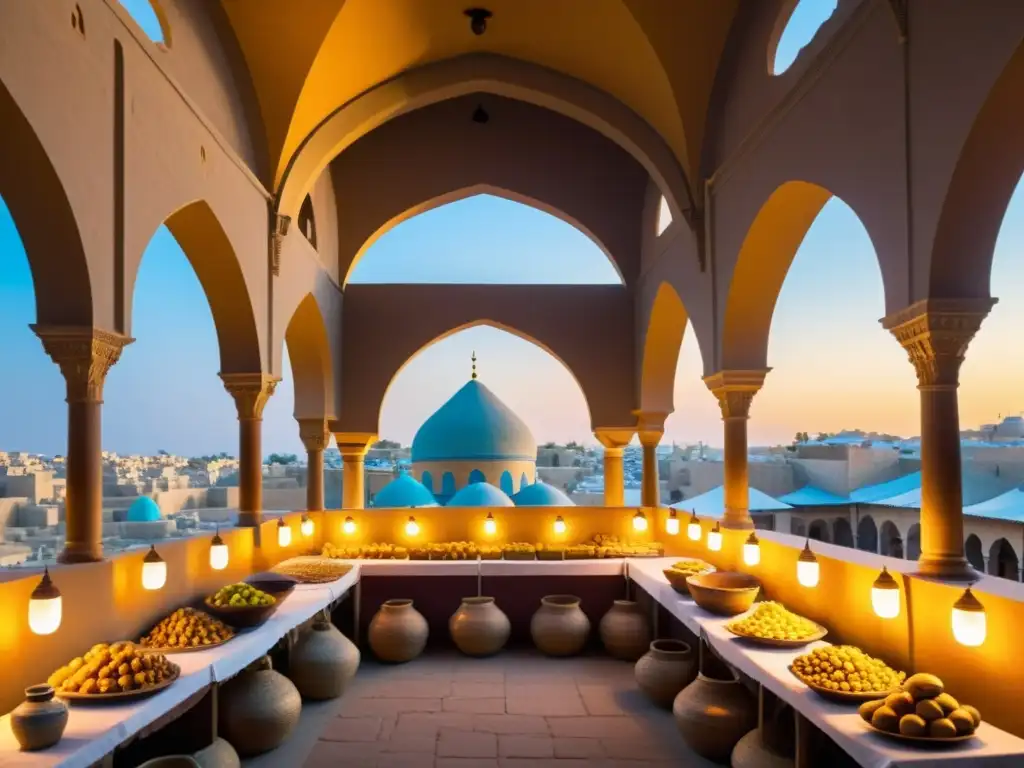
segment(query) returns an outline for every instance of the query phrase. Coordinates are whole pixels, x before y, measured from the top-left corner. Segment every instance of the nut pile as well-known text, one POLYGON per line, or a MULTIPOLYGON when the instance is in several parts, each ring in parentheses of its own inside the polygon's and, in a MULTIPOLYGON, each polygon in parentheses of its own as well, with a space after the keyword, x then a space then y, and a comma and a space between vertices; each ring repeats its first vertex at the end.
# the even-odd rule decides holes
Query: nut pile
POLYGON ((771 640, 800 641, 820 634, 820 627, 813 622, 788 610, 780 602, 766 601, 757 605, 755 609, 742 619, 730 623, 728 627, 731 631, 747 637, 771 640))
POLYGON ((833 691, 863 693, 887 693, 899 687, 907 675, 892 669, 882 661, 869 656, 855 646, 840 645, 821 647, 796 658, 793 663, 793 671, 802 681, 833 691))
POLYGON ((220 644, 234 636, 233 630, 204 612, 188 607, 178 609, 162 620, 140 639, 140 645, 153 648, 180 649, 188 649, 220 644))
POLYGON ((151 688, 173 678, 177 673, 177 667, 167 660, 162 654, 141 652, 130 641, 121 641, 110 645, 103 643, 95 645, 81 657, 77 657, 50 675, 47 682, 58 693, 73 693, 89 695, 98 695, 121 693, 151 688))

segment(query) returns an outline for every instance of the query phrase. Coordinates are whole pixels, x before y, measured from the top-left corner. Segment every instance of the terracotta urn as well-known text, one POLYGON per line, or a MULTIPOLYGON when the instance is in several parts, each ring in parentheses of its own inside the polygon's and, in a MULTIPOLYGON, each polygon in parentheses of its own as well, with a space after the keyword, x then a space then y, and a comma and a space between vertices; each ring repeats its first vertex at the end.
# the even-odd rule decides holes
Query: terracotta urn
POLYGON ((635 676, 638 686, 651 701, 666 709, 671 709, 674 701, 679 692, 693 681, 697 672, 697 661, 691 647, 686 643, 679 640, 665 639, 652 641, 648 651, 635 665, 635 676))
POLYGON ((757 725, 756 703, 746 689, 731 671, 725 671, 719 680, 702 672, 698 673, 697 678, 678 694, 673 705, 673 713, 677 726, 685 741, 692 750, 706 759, 720 763, 728 763, 733 749, 743 736, 757 725))
POLYGON ((219 732, 235 749, 240 756, 247 757, 263 753, 275 748, 287 739, 298 722, 301 709, 301 696, 293 683, 272 668, 270 658, 265 656, 222 686, 219 695, 219 732))
POLYGON ((449 619, 449 629, 452 639, 462 653, 472 656, 488 656, 496 653, 504 647, 509 638, 511 627, 508 617, 496 604, 494 597, 464 597, 459 608, 449 619))
POLYGON ((186 755, 176 755, 159 757, 149 760, 141 764, 138 768, 198 768, 199 764, 193 757, 186 755))
POLYGON ((50 685, 42 684, 25 688, 25 701, 12 711, 10 718, 11 729, 22 750, 29 751, 43 750, 54 745, 60 741, 68 721, 68 708, 64 702, 54 698, 54 690, 50 685))
POLYGON ((429 629, 426 619, 414 608, 412 599, 394 599, 385 601, 370 623, 368 633, 368 640, 373 653, 380 661, 398 663, 407 662, 419 656, 424 649, 428 638, 429 629))
POLYGON ((241 762, 236 750, 225 739, 217 737, 211 745, 193 754, 193 757, 200 768, 240 768, 241 762))
POLYGON ((289 676, 304 699, 325 700, 340 697, 358 670, 360 659, 360 653, 357 647, 322 615, 300 634, 289 656, 289 676))
POLYGON ((731 768, 794 768, 795 763, 793 759, 780 755, 774 751, 765 743, 760 729, 755 728, 742 737, 733 749, 731 756, 731 768))
POLYGON ((542 598, 540 607, 531 618, 531 634, 536 647, 548 656, 570 656, 579 653, 586 643, 590 632, 590 621, 580 608, 581 598, 569 595, 551 595, 542 598))
POLYGON ((599 625, 600 637, 607 652, 613 657, 624 660, 635 661, 648 651, 651 641, 651 635, 647 619, 637 602, 626 600, 615 600, 611 608, 602 618, 599 625))

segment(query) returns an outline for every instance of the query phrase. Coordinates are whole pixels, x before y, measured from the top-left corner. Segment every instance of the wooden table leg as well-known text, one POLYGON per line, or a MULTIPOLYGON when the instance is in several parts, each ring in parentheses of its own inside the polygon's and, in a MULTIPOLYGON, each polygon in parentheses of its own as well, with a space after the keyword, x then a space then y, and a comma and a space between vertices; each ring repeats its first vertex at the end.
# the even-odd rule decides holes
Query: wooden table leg
POLYGON ((796 744, 795 749, 795 768, 812 768, 811 743, 813 726, 802 714, 794 710, 796 744))

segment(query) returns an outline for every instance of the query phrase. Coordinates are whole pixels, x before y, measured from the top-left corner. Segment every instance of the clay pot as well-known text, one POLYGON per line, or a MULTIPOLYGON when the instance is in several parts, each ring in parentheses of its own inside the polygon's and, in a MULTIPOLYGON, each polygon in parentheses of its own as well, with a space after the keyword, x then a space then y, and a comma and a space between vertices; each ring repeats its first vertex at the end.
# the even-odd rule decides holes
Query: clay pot
POLYGON ((22 750, 29 751, 42 750, 54 745, 60 741, 68 721, 68 709, 65 703, 54 698, 54 690, 50 685, 40 684, 25 689, 26 700, 11 712, 10 719, 11 729, 22 750))
POLYGON ((729 679, 715 679, 700 672, 694 681, 678 694, 673 705, 673 714, 683 739, 694 752, 714 762, 727 763, 734 747, 745 734, 757 725, 756 703, 734 674, 728 674, 729 679))
POLYGON ((200 768, 240 768, 241 762, 237 753, 230 743, 218 736, 211 745, 193 754, 193 757, 200 768))
POLYGON ((326 700, 340 697, 358 669, 360 661, 360 653, 357 647, 325 618, 320 617, 298 637, 289 657, 289 672, 291 680, 304 698, 314 700, 326 700))
POLYGON ((763 743, 760 729, 755 728, 742 737, 733 749, 731 756, 731 768, 794 768, 795 763, 793 759, 781 756, 773 751, 763 743))
POLYGON ((429 631, 427 621, 413 606, 413 601, 409 599, 395 599, 386 601, 370 622, 368 633, 368 641, 375 656, 381 661, 398 663, 410 661, 421 654, 426 644, 429 631))
POLYGON ((654 703, 666 709, 671 709, 674 701, 679 692, 693 681, 697 672, 697 661, 690 646, 683 641, 667 639, 652 642, 647 653, 635 665, 635 676, 638 686, 654 703))
POLYGON ((199 765, 193 757, 185 755, 177 755, 175 756, 165 756, 152 759, 141 764, 138 768, 198 768, 199 765))
POLYGON ((511 627, 508 616, 496 605, 494 597, 464 597, 457 611, 449 619, 449 629, 452 639, 462 653, 472 656, 488 656, 496 653, 504 647, 509 638, 511 627))
POLYGON ((716 571, 696 574, 686 578, 690 593, 698 606, 711 613, 723 616, 735 616, 748 610, 756 599, 761 587, 759 580, 754 576, 739 572, 716 571))
POLYGON ((625 600, 615 600, 612 607, 602 618, 599 625, 600 636, 607 653, 616 658, 629 661, 635 661, 648 651, 651 640, 651 634, 647 617, 636 602, 625 600))
POLYGON ((550 595, 542 598, 540 607, 531 619, 531 634, 536 647, 548 656, 571 656, 580 652, 588 639, 590 628, 590 621, 580 608, 581 598, 569 595, 550 595))
POLYGON ((301 696, 292 682, 272 669, 269 657, 264 656, 233 679, 222 686, 219 693, 219 732, 237 751, 243 757, 257 755, 275 748, 287 739, 298 722, 301 709, 301 696))

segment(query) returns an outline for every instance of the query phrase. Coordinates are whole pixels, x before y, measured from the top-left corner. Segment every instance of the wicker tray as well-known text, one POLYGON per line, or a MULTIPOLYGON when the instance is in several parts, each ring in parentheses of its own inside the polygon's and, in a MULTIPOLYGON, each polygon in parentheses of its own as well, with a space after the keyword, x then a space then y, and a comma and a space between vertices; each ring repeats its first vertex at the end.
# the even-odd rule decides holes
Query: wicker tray
POLYGON ((115 693, 108 693, 84 694, 76 692, 57 692, 56 696, 67 701, 95 703, 97 704, 110 702, 121 703, 148 697, 170 686, 180 677, 180 667, 172 663, 172 673, 170 677, 160 683, 144 688, 128 691, 119 691, 115 693))
POLYGON ((523 561, 536 559, 536 552, 503 552, 503 558, 506 560, 516 560, 523 561))
POLYGON ((938 749, 951 745, 960 743, 975 738, 975 733, 953 736, 955 737, 934 737, 912 736, 892 732, 884 731, 873 726, 872 724, 862 720, 867 729, 882 736, 923 747, 932 747, 938 749))
POLYGON ((821 639, 827 635, 827 630, 823 627, 819 625, 814 625, 818 628, 813 634, 805 638, 795 640, 764 638, 754 636, 740 632, 733 628, 730 624, 726 624, 725 629, 742 640, 753 644, 773 647, 794 648, 802 647, 821 639))
POLYGON ((852 692, 836 691, 821 687, 808 681, 795 672, 794 668, 791 664, 788 668, 793 675, 811 690, 826 699, 848 704, 859 703, 881 699, 900 689, 898 687, 887 691, 859 692, 852 692))
POLYGON ((563 550, 556 551, 542 550, 536 553, 536 555, 538 560, 553 561, 560 561, 565 559, 563 550))

